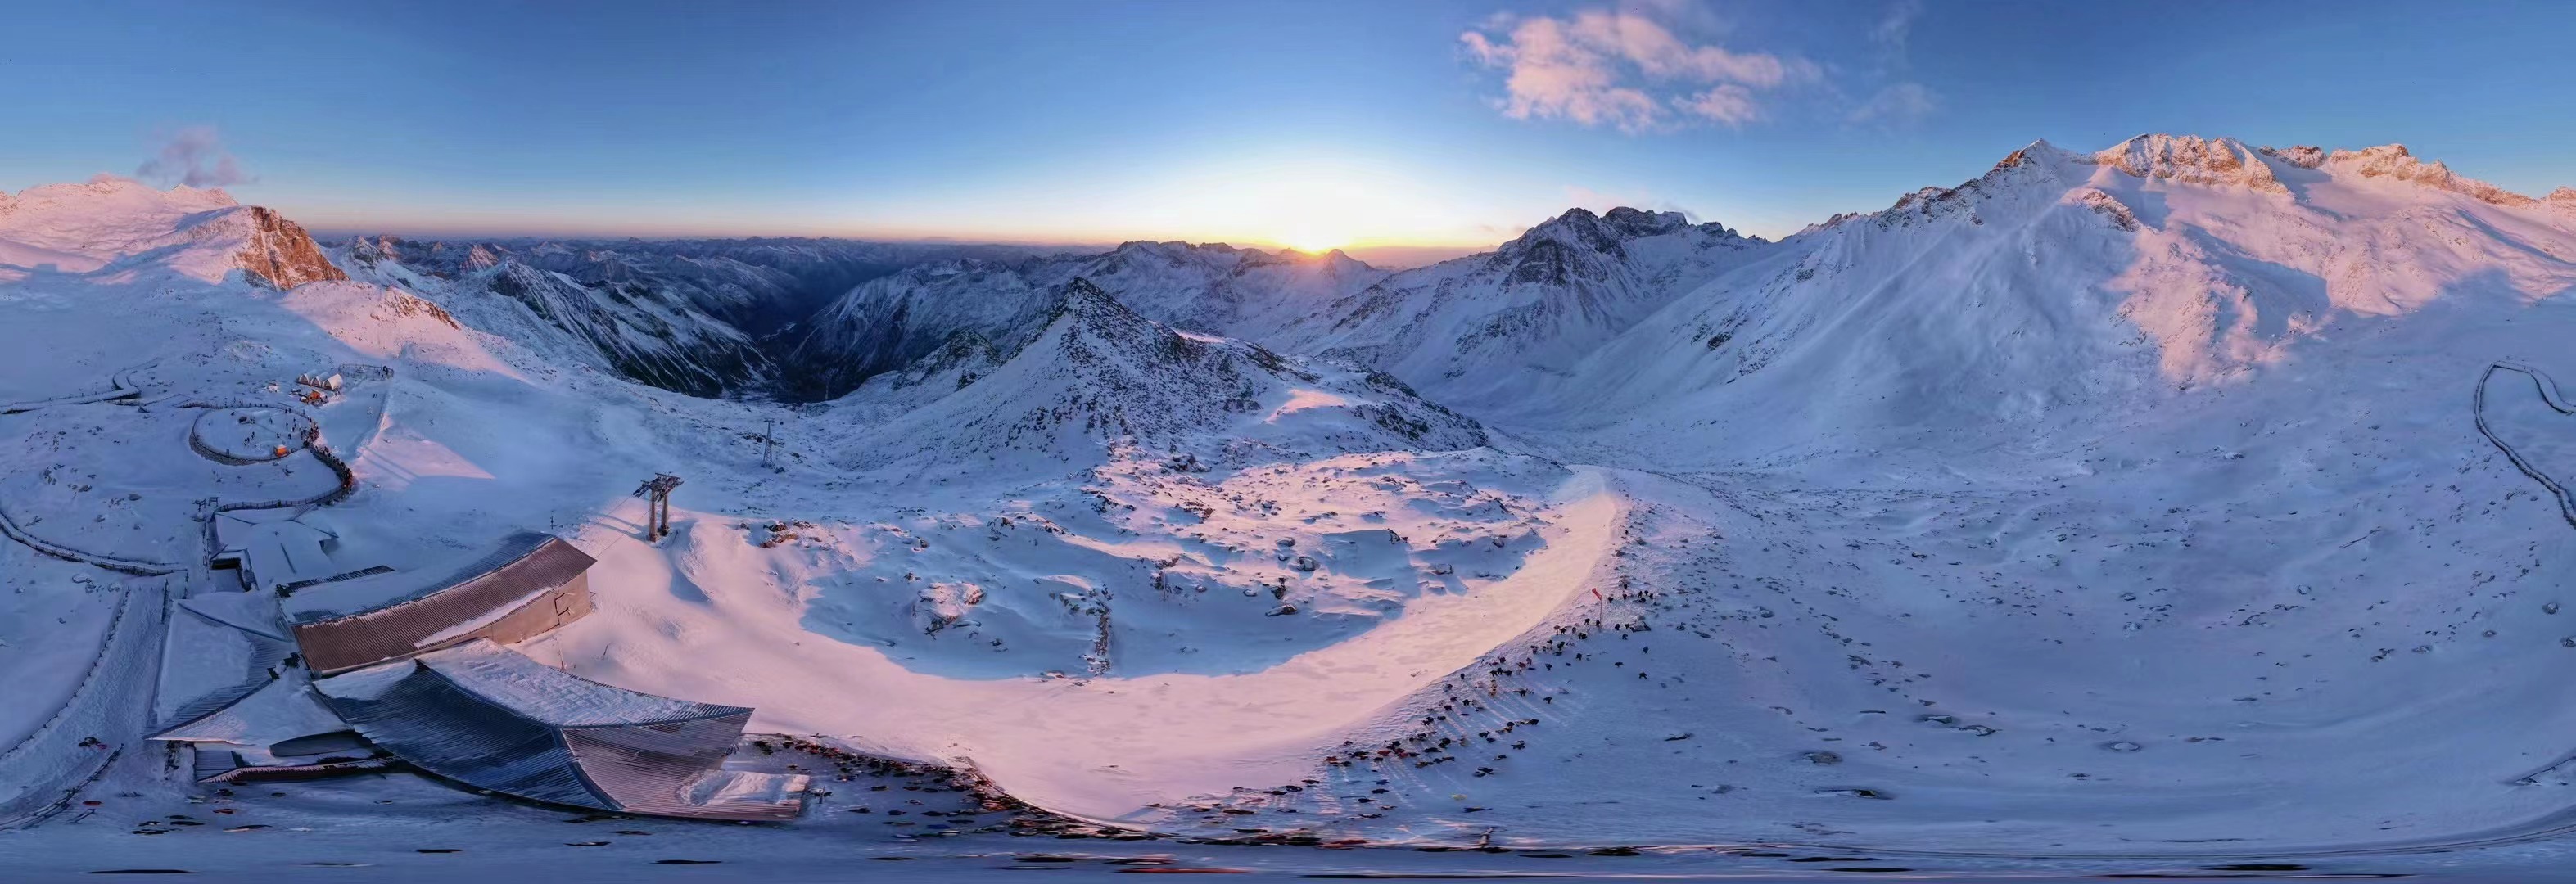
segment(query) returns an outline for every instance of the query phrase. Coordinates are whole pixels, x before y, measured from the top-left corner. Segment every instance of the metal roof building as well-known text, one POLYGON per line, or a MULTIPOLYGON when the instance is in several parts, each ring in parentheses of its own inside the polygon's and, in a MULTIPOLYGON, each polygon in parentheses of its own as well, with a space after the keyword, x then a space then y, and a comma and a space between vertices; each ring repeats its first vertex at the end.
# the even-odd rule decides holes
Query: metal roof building
POLYGON ((398 762, 364 740, 320 702, 301 673, 291 671, 228 706, 149 737, 153 740, 192 745, 193 767, 199 782, 232 782, 269 779, 296 779, 342 772, 384 770, 398 762))
POLYGON ((809 777, 723 770, 753 710, 663 698, 592 682, 546 666, 484 639, 314 682, 314 687, 331 709, 372 742, 422 770, 467 784, 532 800, 571 806, 668 816, 736 820, 792 820, 800 811, 809 777))
POLYGON ((527 531, 507 538, 500 548, 444 578, 424 582, 413 572, 385 573, 317 585, 282 599, 306 665, 319 676, 348 671, 480 638, 517 643, 586 616, 593 609, 586 573, 595 559, 560 538, 527 531))

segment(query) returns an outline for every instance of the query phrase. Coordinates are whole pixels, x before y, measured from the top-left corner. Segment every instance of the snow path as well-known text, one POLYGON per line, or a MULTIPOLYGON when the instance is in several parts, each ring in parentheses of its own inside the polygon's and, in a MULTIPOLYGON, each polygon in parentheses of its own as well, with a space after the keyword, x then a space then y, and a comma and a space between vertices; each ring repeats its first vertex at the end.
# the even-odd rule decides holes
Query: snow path
POLYGON ((45 540, 26 530, 7 513, 5 509, 0 509, 0 536, 5 536, 47 556, 91 565, 108 570, 141 576, 156 576, 169 574, 184 570, 185 565, 130 559, 83 551, 45 540))
POLYGON ((2498 369, 2522 373, 2531 380, 2541 401, 2559 414, 2576 415, 2576 407, 2571 407, 2561 395, 2553 378, 2538 369, 2508 362, 2499 362, 2489 366, 2480 376, 2474 400, 2475 423, 2480 433, 2504 453, 2517 468, 2552 492, 2560 507, 2562 515, 2572 526, 2576 526, 2576 500, 2563 485, 2532 464, 2519 450, 2507 443, 2491 429, 2487 414, 2487 388, 2498 369))
POLYGON ((135 372, 154 366, 159 362, 158 358, 115 371, 110 377, 111 389, 102 393, 76 394, 47 399, 4 404, 0 404, 0 415, 15 414, 47 407, 87 404, 138 397, 143 391, 131 378, 135 372))
POLYGON ((705 520, 690 520, 668 549, 655 549, 619 529, 592 573, 601 612, 555 639, 564 664, 585 677, 657 694, 756 707, 753 730, 836 736, 868 751, 970 765, 1022 800, 1062 813, 1096 819, 1137 819, 1150 805, 1282 783, 1311 774, 1315 756, 1401 701, 1542 624, 1581 592, 1612 557, 1627 507, 1600 470, 1582 469, 1555 493, 1557 521, 1516 574, 1471 593, 1421 598, 1396 618, 1348 641, 1307 652, 1260 672, 1220 676, 1165 674, 1134 678, 966 680, 907 671, 880 650, 821 639, 801 627, 804 606, 794 589, 762 584, 757 551, 705 520), (687 582, 703 590, 705 601, 692 601, 687 582))
POLYGON ((80 786, 94 778, 126 750, 136 747, 148 728, 159 671, 162 634, 170 605, 170 585, 164 581, 139 581, 122 588, 117 613, 98 656, 69 701, 32 735, 0 754, 0 831, 32 823, 61 810, 80 786))

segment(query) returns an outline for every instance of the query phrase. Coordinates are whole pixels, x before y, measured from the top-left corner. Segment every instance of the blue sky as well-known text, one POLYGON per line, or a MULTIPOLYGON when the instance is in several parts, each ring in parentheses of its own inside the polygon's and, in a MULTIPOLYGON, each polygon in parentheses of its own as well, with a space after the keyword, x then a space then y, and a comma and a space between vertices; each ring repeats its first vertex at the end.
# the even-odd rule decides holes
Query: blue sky
POLYGON ((1628 2, 1108 3, 379 4, 342 1, 245 4, 95 2, 10 11, 11 51, 0 54, 0 106, 12 135, 0 158, 0 189, 137 171, 168 149, 161 175, 234 157, 237 195, 328 230, 592 235, 795 234, 1065 242, 1158 238, 1326 244, 1488 244, 1572 205, 1676 208, 1758 233, 1780 235, 1839 211, 1880 208, 1917 186, 1957 184, 2034 138, 2089 151, 2145 130, 2236 136, 2254 143, 2360 146, 2399 141, 2466 174, 2533 195, 2576 180, 2576 93, 2553 46, 2576 31, 2576 4, 2229 4, 1628 2))

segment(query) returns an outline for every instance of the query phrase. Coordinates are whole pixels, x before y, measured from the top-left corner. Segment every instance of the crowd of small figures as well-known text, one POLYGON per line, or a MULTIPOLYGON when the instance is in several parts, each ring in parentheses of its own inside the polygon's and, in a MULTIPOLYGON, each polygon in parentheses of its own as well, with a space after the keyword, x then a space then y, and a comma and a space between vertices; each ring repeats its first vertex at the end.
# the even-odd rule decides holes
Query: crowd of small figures
MULTIPOLYGON (((1407 765, 1416 770, 1454 763, 1471 748, 1493 747, 1494 754, 1471 777, 1501 776, 1497 763, 1530 746, 1518 732, 1539 727, 1543 719, 1525 714, 1555 703, 1556 697, 1569 693, 1563 686, 1540 694, 1525 681, 1530 674, 1599 661, 1602 652, 1584 649, 1596 635, 1617 634, 1621 640, 1653 631, 1641 609, 1661 594, 1633 587, 1623 574, 1612 591, 1589 590, 1599 613, 1553 627, 1547 640, 1526 645, 1520 653, 1495 655, 1457 673, 1441 685, 1441 698, 1424 706, 1414 731, 1376 746, 1346 740, 1336 752, 1320 759, 1327 768, 1352 771, 1342 776, 1369 776, 1358 769, 1384 774, 1391 765, 1407 765), (1521 707, 1505 713, 1497 704, 1521 707)), ((1204 825, 1233 825, 1230 820, 1267 811, 1282 814, 1309 812, 1290 805, 1323 782, 1310 777, 1297 783, 1266 790, 1239 790, 1231 800, 1171 808, 1211 815, 1204 825)), ((1390 795, 1394 782, 1390 778, 1349 779, 1351 786, 1366 786, 1366 794, 1339 796, 1369 809, 1350 816, 1374 820, 1399 807, 1378 796, 1390 795)), ((1275 833, 1266 829, 1236 827, 1234 832, 1256 838, 1289 839, 1275 842, 1334 844, 1308 832, 1275 833)), ((1462 804, 1460 811, 1474 813, 1488 808, 1462 804)), ((1653 677, 1640 665, 1636 677, 1652 681, 1653 677)), ((1637 643, 1639 655, 1651 654, 1651 646, 1637 643)), ((1616 660, 1612 666, 1625 670, 1627 661, 1616 660)))
MULTIPOLYGON (((794 520, 790 521, 772 521, 758 527, 767 534, 756 544, 763 548, 773 548, 798 541, 807 537, 822 537, 822 527, 811 521, 794 520)), ((755 527, 750 523, 737 523, 735 527, 748 531, 755 527)))
MULTIPOLYGON (((785 764, 788 771, 812 775, 819 781, 808 793, 826 799, 836 794, 826 783, 850 783, 870 778, 911 780, 899 789, 919 794, 958 793, 964 808, 955 810, 890 808, 880 811, 863 804, 842 808, 842 812, 900 817, 912 814, 939 819, 956 827, 936 834, 990 833, 1001 832, 1021 836, 1050 836, 1069 839, 1096 838, 1143 841, 1152 835, 1091 824, 1045 811, 1010 796, 973 771, 896 760, 856 752, 811 739, 788 736, 772 736, 752 740, 752 746, 766 756, 789 751, 819 758, 821 765, 785 764), (984 814, 1007 814, 1001 823, 976 824, 984 814)), ((867 792, 888 792, 896 788, 888 784, 866 785, 867 792)), ((921 799, 905 799, 907 804, 922 805, 921 799)))
MULTIPOLYGON (((1387 765, 1406 764, 1416 770, 1456 762, 1469 747, 1496 746, 1491 762, 1501 762, 1529 746, 1519 731, 1540 726, 1542 718, 1526 715, 1567 692, 1562 686, 1539 696, 1524 680, 1531 674, 1599 660, 1600 651, 1586 647, 1596 635, 1618 634, 1621 641, 1653 629, 1639 611, 1660 594, 1631 587, 1628 577, 1620 576, 1613 591, 1590 590, 1599 613, 1553 627, 1548 640, 1528 644, 1521 653, 1496 655, 1457 673, 1441 685, 1441 698, 1425 706, 1416 731, 1374 747, 1346 740, 1340 750, 1321 759, 1324 766, 1358 775, 1361 766, 1382 774, 1387 765), (1524 709, 1508 716, 1495 706, 1508 700, 1524 709)), ((1162 836, 1101 826, 1052 814, 1014 799, 974 773, 869 756, 808 739, 779 737, 754 742, 763 752, 796 751, 821 758, 839 783, 865 776, 939 779, 939 785, 903 787, 923 791, 946 789, 969 793, 983 813, 1009 813, 1006 824, 963 831, 1006 831, 1016 835, 1143 840, 1162 836)), ((1333 789, 1322 779, 1312 777, 1267 790, 1238 790, 1233 797, 1158 809, 1208 815, 1207 825, 1227 825, 1232 834, 1212 837, 1195 833, 1175 839, 1187 843, 1345 847, 1367 845, 1367 838, 1330 838, 1303 827, 1284 830, 1234 824, 1241 818, 1263 813, 1304 814, 1295 804, 1318 787, 1333 789)), ((1367 794, 1344 797, 1368 808, 1357 819, 1376 819, 1399 807, 1378 797, 1392 793, 1393 779, 1349 780, 1351 785, 1367 785, 1367 794)), ((977 811, 946 813, 948 821, 973 820, 977 811)), ((1475 768, 1474 777, 1501 775, 1491 764, 1475 768)), ((1487 808, 1466 805, 1460 809, 1471 814, 1487 808)), ((1639 643, 1638 654, 1650 654, 1650 646, 1639 643)), ((1638 678, 1653 679, 1640 665, 1638 678)), ((1623 670, 1628 661, 1612 661, 1623 670)))

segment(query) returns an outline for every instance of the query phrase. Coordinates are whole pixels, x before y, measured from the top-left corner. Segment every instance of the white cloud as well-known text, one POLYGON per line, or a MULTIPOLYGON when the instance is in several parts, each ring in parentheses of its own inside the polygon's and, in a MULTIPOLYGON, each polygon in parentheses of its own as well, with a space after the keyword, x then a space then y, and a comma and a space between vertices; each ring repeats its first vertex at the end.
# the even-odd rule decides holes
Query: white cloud
POLYGON ((1939 100, 1932 90, 1920 83, 1902 82, 1885 87, 1851 113, 1848 119, 1854 123, 1879 122, 1895 124, 1916 122, 1929 116, 1939 109, 1939 100))
POLYGON ((1760 112, 1749 89, 1735 84, 1722 84, 1698 95, 1676 100, 1677 107, 1690 114, 1730 126, 1738 126, 1759 119, 1760 112))
POLYGON ((1820 68, 1801 58, 1764 53, 1738 53, 1713 44, 1693 44, 1654 20, 1637 13, 1599 9, 1576 12, 1572 17, 1497 18, 1484 28, 1460 35, 1468 55, 1485 66, 1508 70, 1501 110, 1514 119, 1564 119, 1588 126, 1608 125, 1627 132, 1657 131, 1700 120, 1736 126, 1760 117, 1754 91, 1820 79, 1820 68))
POLYGON ((156 156, 144 162, 135 172, 138 177, 163 186, 182 184, 192 187, 222 187, 251 181, 231 154, 222 147, 217 131, 211 126, 193 126, 178 129, 165 135, 156 156))
POLYGON ((1909 42, 1912 23, 1922 12, 1921 0, 1899 0, 1891 4, 1886 14, 1872 30, 1870 34, 1871 42, 1878 45, 1897 65, 1902 65, 1909 42))

